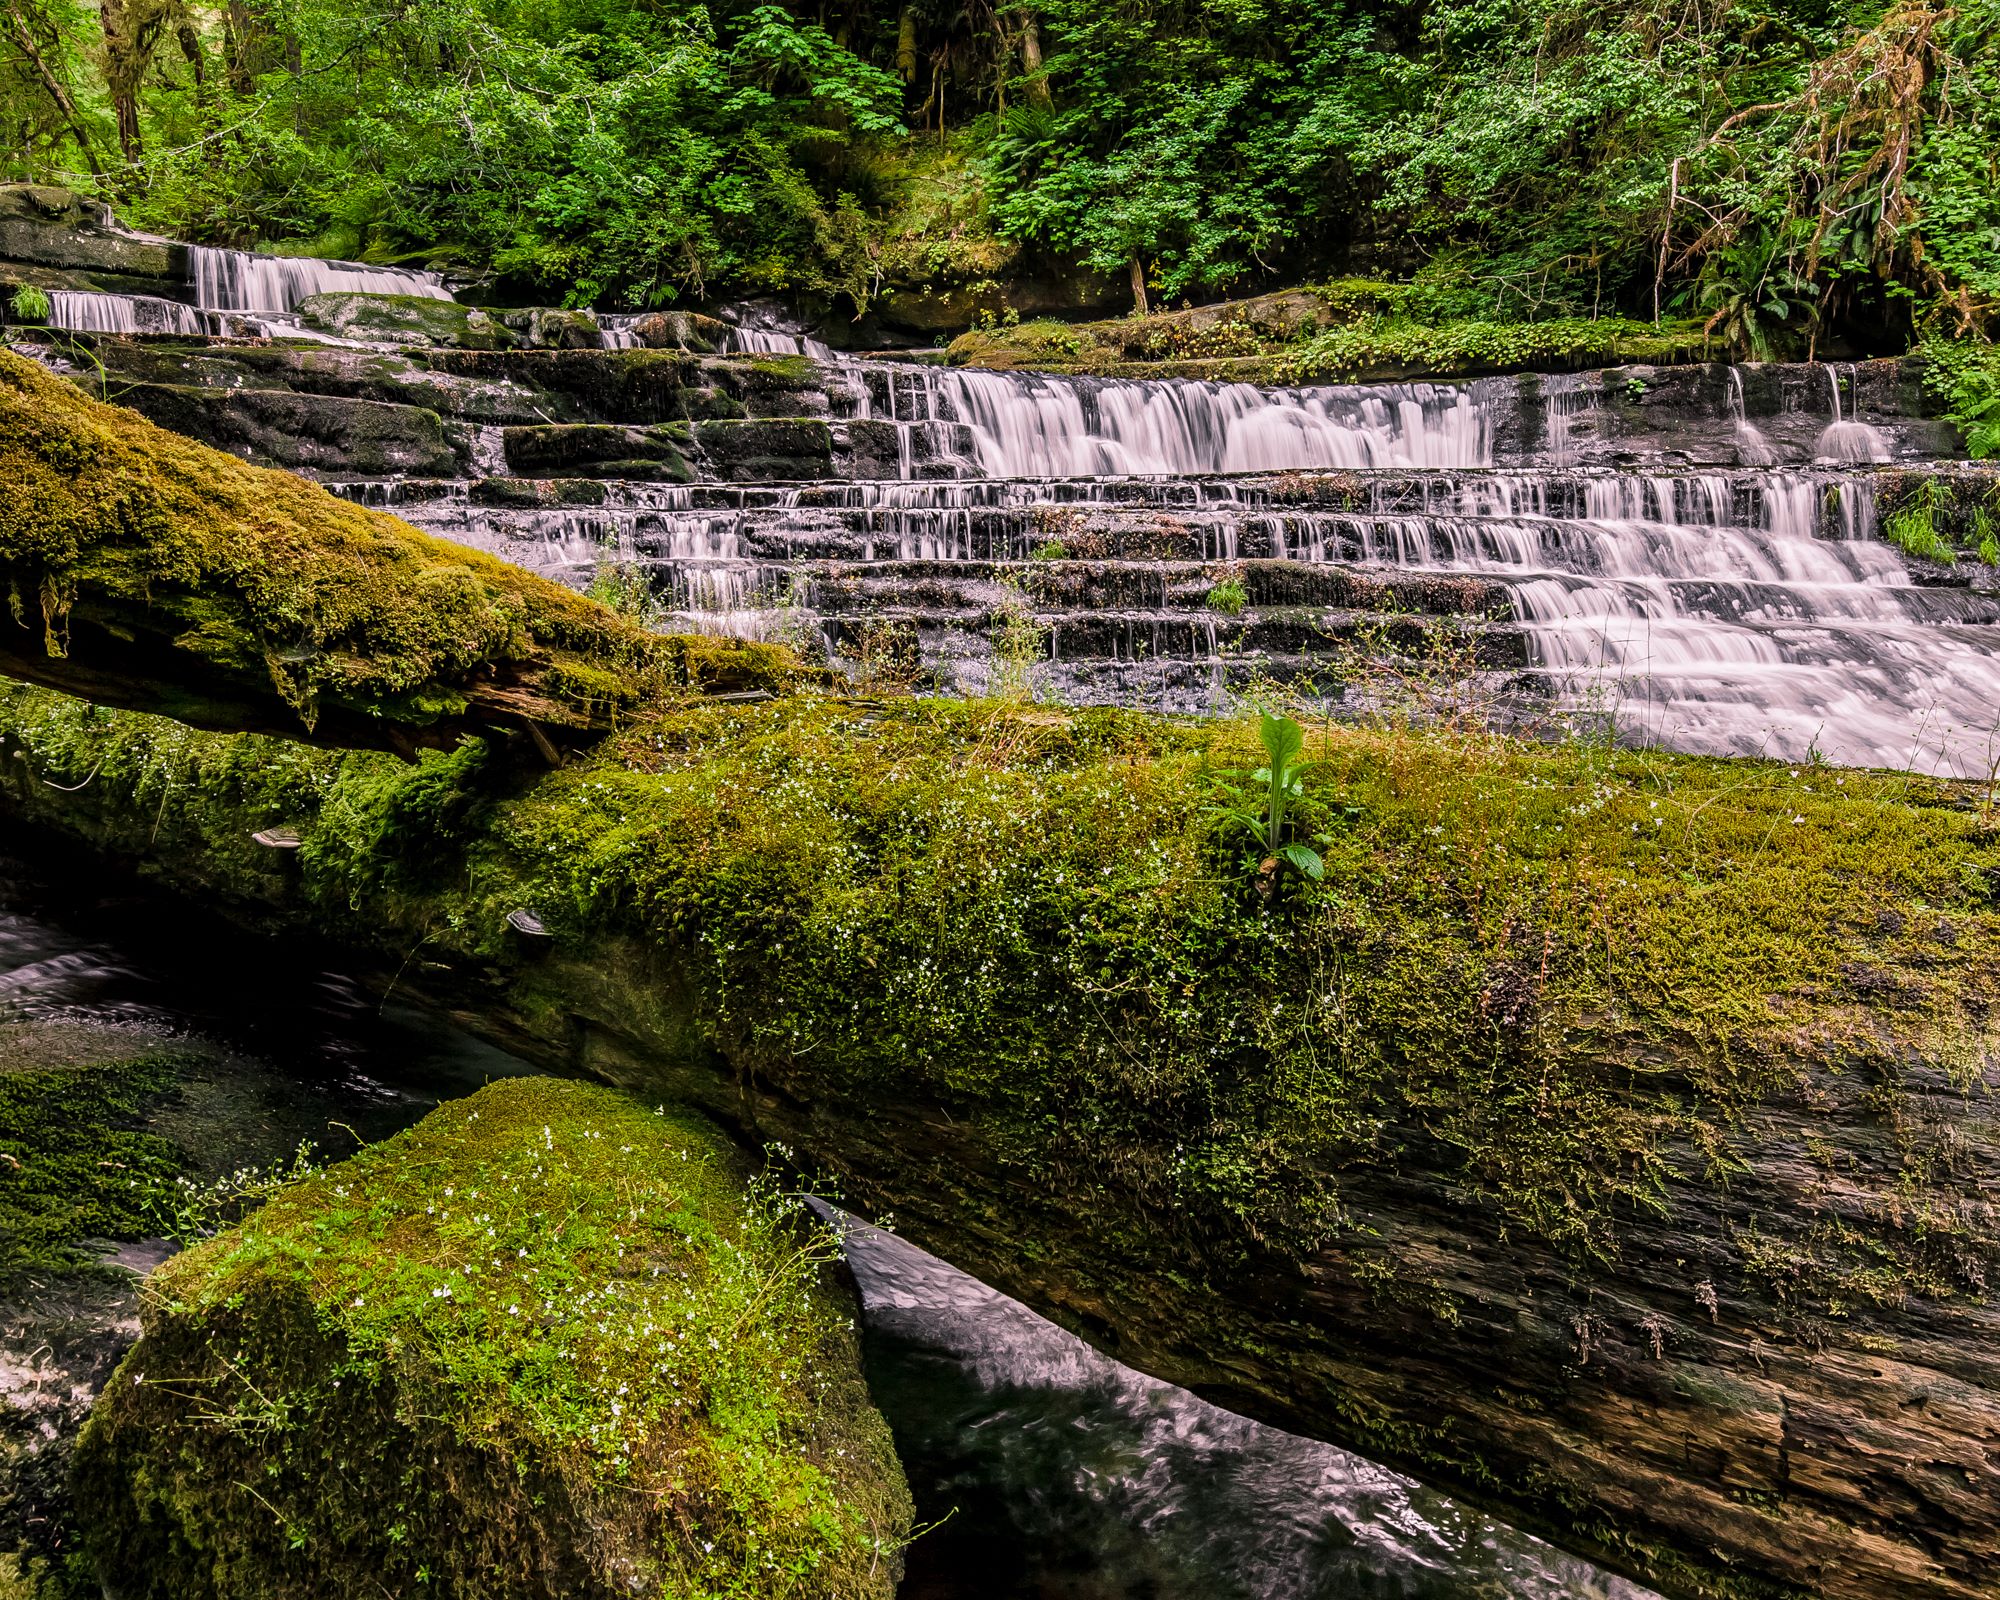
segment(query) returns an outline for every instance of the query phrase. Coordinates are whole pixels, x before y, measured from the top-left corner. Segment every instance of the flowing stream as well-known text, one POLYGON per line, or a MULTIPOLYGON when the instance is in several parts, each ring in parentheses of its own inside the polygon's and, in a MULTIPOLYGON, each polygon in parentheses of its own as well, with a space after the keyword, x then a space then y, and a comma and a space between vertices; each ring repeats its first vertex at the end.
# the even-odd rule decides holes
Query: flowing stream
MULTIPOLYGON (((869 1382, 903 1452, 923 1519, 943 1521, 912 1550, 907 1600, 1446 1600, 1647 1600, 1646 1592, 1353 1456, 1238 1418, 1110 1361, 1014 1302, 890 1235, 851 1223, 846 1244, 864 1296, 869 1382)), ((330 1158, 353 1148, 348 1131, 378 1139, 489 1078, 527 1069, 418 1006, 380 1005, 312 949, 241 936, 217 921, 56 856, 37 866, 0 856, 0 1014, 196 1038, 221 1047, 226 1066, 190 1090, 194 1103, 167 1112, 161 1131, 196 1132, 219 1166, 283 1157, 300 1138, 316 1139, 330 1158)), ((61 1390, 34 1309, 0 1304, 0 1431, 64 1421, 46 1402, 61 1390)), ((144 1271, 164 1254, 146 1241, 129 1243, 113 1258, 144 1271)))

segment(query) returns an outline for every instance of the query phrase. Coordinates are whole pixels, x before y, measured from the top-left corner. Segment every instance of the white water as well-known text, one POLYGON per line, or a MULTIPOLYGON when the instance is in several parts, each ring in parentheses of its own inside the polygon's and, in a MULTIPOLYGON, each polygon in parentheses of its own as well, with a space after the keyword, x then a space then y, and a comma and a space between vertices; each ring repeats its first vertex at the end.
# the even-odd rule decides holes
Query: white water
POLYGON ((1731 365, 1728 370, 1729 397, 1728 407, 1741 463, 1746 466, 1766 467, 1778 464, 1777 454, 1765 434, 1748 420, 1742 374, 1736 366, 1731 365))
POLYGON ((289 313, 311 295, 344 292, 384 295, 408 295, 443 300, 454 298, 438 274, 340 261, 264 255, 190 245, 190 276, 198 304, 203 310, 260 313, 289 313))
POLYGON ((199 336, 206 332, 204 319, 193 307, 156 297, 58 290, 49 292, 49 327, 78 332, 131 335, 153 333, 199 336))
POLYGON ((1856 419, 1843 419, 1840 379, 1837 367, 1828 364, 1825 369, 1831 396, 1832 422, 1820 435, 1816 451, 1818 458, 1828 461, 1881 463, 1891 459, 1887 443, 1878 430, 1856 419))
MULTIPOLYGON (((1032 507, 1071 508, 1077 517, 1156 503, 1210 561, 1262 556, 1497 579, 1524 633, 1534 670, 1558 707, 1606 714, 1629 736, 1707 751, 1984 773, 2000 748, 2000 663, 1994 605, 1963 590, 1918 589, 1876 533, 1871 477, 1854 469, 1890 459, 1887 435, 1847 411, 1841 369, 1823 366, 1827 423, 1810 452, 1843 472, 1777 469, 1778 448, 1747 416, 1741 375, 1731 369, 1722 418, 1747 474, 1574 471, 1580 426, 1600 427, 1594 379, 1551 375, 1542 382, 1545 470, 1492 471, 1509 382, 1269 388, 1209 382, 1088 380, 843 358, 765 309, 747 308, 727 337, 739 353, 805 354, 824 364, 856 427, 893 429, 896 481, 713 492, 654 485, 621 486, 603 510, 489 510, 453 500, 412 512, 440 532, 574 575, 605 559, 645 561, 662 575, 660 600, 687 625, 742 635, 799 620, 777 601, 799 561, 936 564, 1020 561, 1041 543, 1032 507), (1288 508, 1228 474, 1338 473, 1348 509, 1288 508)), ((307 294, 340 288, 447 296, 435 278, 383 268, 195 250, 192 260, 203 306, 284 313, 307 294)), ((1214 616, 1171 612, 1163 585, 1156 608, 1135 610, 1114 629, 1138 655, 1195 651, 1218 636, 1214 616)), ((479 471, 505 475, 496 429, 479 435, 479 471)), ((605 318, 607 344, 630 343, 632 319, 605 318)), ((123 302, 71 313, 110 320, 136 314, 123 302)))
POLYGON ((1082 381, 1048 376, 920 367, 897 369, 890 374, 891 392, 902 412, 895 425, 925 431, 964 473, 1004 478, 1178 475, 1375 467, 1465 467, 1491 461, 1491 434, 1486 412, 1469 389, 1426 384, 1269 391, 1248 385, 1201 382, 1082 381))

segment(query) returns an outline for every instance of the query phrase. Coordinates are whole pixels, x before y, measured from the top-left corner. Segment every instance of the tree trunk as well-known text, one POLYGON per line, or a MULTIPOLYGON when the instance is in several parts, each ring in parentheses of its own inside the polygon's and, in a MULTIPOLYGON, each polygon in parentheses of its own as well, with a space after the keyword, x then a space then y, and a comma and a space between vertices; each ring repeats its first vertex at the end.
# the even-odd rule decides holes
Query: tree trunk
POLYGON ((164 19, 164 8, 147 0, 102 0, 100 10, 105 52, 105 80, 113 105, 120 148, 128 164, 136 164, 143 154, 137 92, 164 19))
POLYGON ((1024 90, 1031 103, 1046 108, 1052 104, 1052 95, 1046 78, 1037 19, 1032 11, 1022 13, 1020 42, 1023 68, 1024 90))
POLYGON ((224 53, 226 77, 231 91, 240 96, 248 96, 253 91, 254 79, 253 53, 259 30, 258 25, 244 0, 229 0, 224 15, 224 53))
POLYGON ((1146 315, 1149 311, 1144 265, 1139 254, 1135 251, 1130 260, 1130 279, 1134 297, 1134 311, 1140 315, 1146 315))
POLYGON ((917 14, 914 7, 905 6, 900 14, 895 69, 906 85, 914 85, 918 71, 917 14))
POLYGON ((39 47, 18 4, 10 3, 9 15, 15 39, 78 145, 83 158, 93 176, 102 176, 102 170, 96 156, 93 144, 72 97, 51 68, 39 47))

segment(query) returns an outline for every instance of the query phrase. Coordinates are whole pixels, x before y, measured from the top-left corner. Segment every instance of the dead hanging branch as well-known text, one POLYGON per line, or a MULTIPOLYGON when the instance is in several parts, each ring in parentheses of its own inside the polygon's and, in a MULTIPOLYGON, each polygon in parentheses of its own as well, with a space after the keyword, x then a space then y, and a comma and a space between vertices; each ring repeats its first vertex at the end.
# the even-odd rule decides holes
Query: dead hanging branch
POLYGON ((1725 120, 1676 169, 1677 182, 1668 206, 1661 252, 1662 276, 1715 256, 1769 220, 1795 235, 1788 250, 1803 277, 1815 275, 1830 250, 1852 247, 1857 219, 1867 219, 1865 259, 1876 275, 1915 278, 1919 287, 1941 294, 1947 287, 1924 257, 1908 175, 1929 127, 1950 124, 1952 79, 1962 66, 1945 43, 1961 11, 1929 0, 1906 0, 1838 51, 1812 64, 1797 95, 1741 108, 1725 120), (1740 185, 1758 170, 1782 174, 1782 207, 1773 218, 1768 187, 1749 182, 1760 193, 1717 210, 1698 206, 1686 171, 1704 164, 1719 157, 1740 185), (1692 240, 1670 256, 1668 244, 1679 209, 1692 204, 1702 211, 1703 224, 1692 240))

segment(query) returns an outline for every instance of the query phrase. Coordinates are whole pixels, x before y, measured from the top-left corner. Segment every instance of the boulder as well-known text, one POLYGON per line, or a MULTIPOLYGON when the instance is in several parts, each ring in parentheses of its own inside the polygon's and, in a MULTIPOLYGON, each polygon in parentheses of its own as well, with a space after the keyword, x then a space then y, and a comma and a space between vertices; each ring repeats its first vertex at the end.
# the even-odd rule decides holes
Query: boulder
POLYGON ((502 437, 508 466, 524 477, 561 475, 687 482, 694 475, 682 452, 689 439, 685 426, 625 427, 607 424, 572 424, 506 428, 502 437))
POLYGON ((833 426, 819 419, 761 418, 740 420, 711 420, 695 424, 694 439, 713 476, 725 481, 815 480, 837 476, 834 465, 835 439, 833 426))
MULTIPOLYGON (((186 246, 166 240, 128 233, 118 227, 108 207, 52 186, 0 185, 0 261, 42 269, 57 269, 63 276, 42 278, 48 286, 115 289, 141 287, 142 292, 179 294, 186 281, 186 246), (142 287, 129 280, 150 280, 142 287)), ((34 272, 15 275, 35 282, 34 272)))
POLYGON ((694 1114, 649 1109, 611 1090, 552 1079, 508 1079, 435 1111, 415 1128, 287 1190, 243 1223, 168 1263, 148 1285, 143 1336, 112 1378, 78 1444, 75 1491, 105 1592, 122 1600, 345 1600, 362 1594, 427 1592, 475 1600, 667 1600, 693 1594, 891 1600, 912 1508, 886 1425, 868 1401, 852 1324, 856 1303, 829 1269, 838 1251, 797 1200, 746 1177, 726 1140, 694 1114))
POLYGON ((264 465, 359 476, 414 475, 456 477, 464 463, 460 446, 437 413, 420 407, 275 389, 217 389, 136 383, 120 391, 121 401, 163 427, 264 465))
POLYGON ((513 332, 480 308, 421 296, 333 293, 310 296, 299 304, 298 312, 305 325, 344 337, 420 346, 440 345, 483 350, 507 348, 518 342, 513 332))

